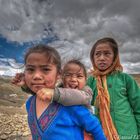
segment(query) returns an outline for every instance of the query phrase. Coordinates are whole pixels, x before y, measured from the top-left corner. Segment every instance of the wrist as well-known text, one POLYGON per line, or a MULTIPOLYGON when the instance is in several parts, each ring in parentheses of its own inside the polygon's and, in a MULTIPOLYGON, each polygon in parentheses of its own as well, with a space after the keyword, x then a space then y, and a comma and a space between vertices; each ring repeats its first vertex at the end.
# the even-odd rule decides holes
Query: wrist
POLYGON ((56 87, 54 90, 53 101, 58 101, 60 97, 60 93, 58 88, 56 87))

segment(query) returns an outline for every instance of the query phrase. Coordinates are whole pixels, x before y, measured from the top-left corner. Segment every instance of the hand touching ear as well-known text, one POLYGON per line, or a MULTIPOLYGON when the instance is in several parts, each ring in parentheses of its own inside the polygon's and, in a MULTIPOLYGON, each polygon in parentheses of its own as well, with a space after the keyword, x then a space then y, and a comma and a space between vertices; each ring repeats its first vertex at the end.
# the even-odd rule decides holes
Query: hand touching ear
POLYGON ((25 85, 24 77, 24 73, 16 73, 15 77, 12 79, 11 83, 17 86, 21 86, 20 87, 25 85))

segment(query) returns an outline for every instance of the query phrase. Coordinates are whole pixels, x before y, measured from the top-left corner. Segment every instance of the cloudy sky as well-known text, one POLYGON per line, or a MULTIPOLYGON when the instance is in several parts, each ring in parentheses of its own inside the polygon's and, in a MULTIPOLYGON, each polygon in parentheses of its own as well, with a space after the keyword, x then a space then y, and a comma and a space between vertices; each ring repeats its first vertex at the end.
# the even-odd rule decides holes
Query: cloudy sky
POLYGON ((140 13, 140 0, 0 0, 0 75, 4 74, 9 75, 13 75, 13 73, 18 72, 22 64, 23 56, 25 49, 29 47, 33 44, 42 42, 44 43, 48 43, 52 46, 56 47, 62 56, 62 58, 73 57, 80 57, 87 67, 90 69, 91 65, 89 58, 89 53, 92 46, 96 40, 106 36, 110 37, 114 37, 117 41, 120 47, 120 55, 121 61, 124 67, 124 71, 130 73, 140 73, 140 13))

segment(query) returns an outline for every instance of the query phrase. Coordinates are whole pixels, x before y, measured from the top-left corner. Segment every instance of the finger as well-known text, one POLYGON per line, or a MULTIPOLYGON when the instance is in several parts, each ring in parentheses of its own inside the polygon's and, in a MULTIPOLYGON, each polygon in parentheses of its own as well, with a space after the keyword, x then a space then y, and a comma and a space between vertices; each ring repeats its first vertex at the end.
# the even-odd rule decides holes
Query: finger
POLYGON ((42 97, 44 93, 40 90, 37 92, 37 96, 40 98, 42 98, 42 97))

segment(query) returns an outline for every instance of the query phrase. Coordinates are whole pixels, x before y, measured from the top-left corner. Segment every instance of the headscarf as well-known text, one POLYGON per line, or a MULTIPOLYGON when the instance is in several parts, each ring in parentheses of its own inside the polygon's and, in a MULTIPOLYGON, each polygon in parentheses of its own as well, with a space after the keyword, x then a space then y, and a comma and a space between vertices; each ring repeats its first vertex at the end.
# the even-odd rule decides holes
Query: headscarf
POLYGON ((115 59, 113 63, 107 70, 103 71, 103 72, 98 70, 98 69, 93 62, 93 65, 94 69, 92 73, 94 77, 95 76, 97 80, 97 89, 98 93, 95 103, 99 108, 99 114, 102 126, 105 134, 108 140, 119 140, 119 136, 112 120, 110 113, 110 97, 108 92, 106 76, 108 74, 115 71, 122 71, 123 69, 120 63, 119 55, 117 54, 115 59))

